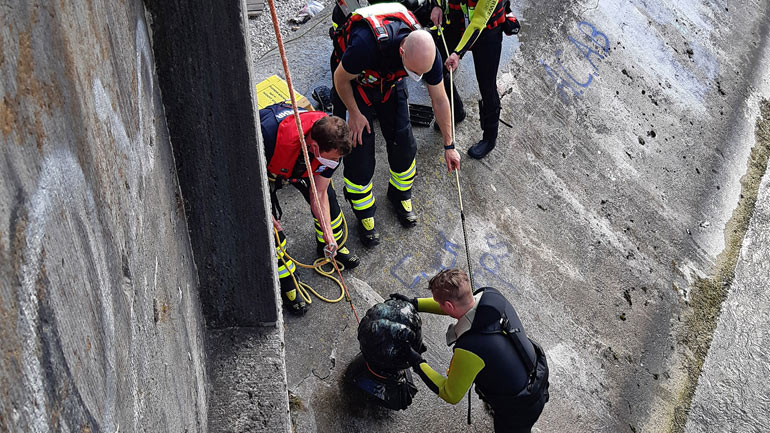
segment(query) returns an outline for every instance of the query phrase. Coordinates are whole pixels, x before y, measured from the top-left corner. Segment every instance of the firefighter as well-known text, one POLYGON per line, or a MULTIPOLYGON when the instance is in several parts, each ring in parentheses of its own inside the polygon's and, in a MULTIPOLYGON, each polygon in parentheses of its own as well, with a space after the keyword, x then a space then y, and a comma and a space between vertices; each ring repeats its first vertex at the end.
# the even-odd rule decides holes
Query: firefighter
MULTIPOLYGON (((460 58, 469 50, 473 53, 474 68, 481 96, 480 107, 480 122, 483 133, 482 139, 477 143, 468 149, 468 155, 476 159, 481 159, 494 149, 498 135, 499 117, 501 109, 499 94, 497 88, 497 73, 501 55, 503 34, 517 34, 519 27, 519 23, 511 12, 509 0, 431 0, 435 3, 431 13, 431 21, 437 26, 442 26, 445 20, 444 33, 447 45, 451 52, 445 54, 442 42, 440 51, 445 61, 445 77, 448 77, 448 70, 454 71, 459 65, 460 58)), ((450 87, 448 80, 445 80, 446 93, 454 92, 455 121, 460 123, 466 116, 464 106, 455 86, 450 87)))
POLYGON ((390 174, 387 196, 394 207, 399 220, 406 227, 413 227, 418 222, 411 198, 411 190, 416 174, 416 145, 410 125, 406 83, 402 79, 407 76, 416 81, 425 81, 437 121, 441 127, 446 163, 449 171, 459 168, 460 158, 452 143, 449 101, 444 90, 441 60, 431 35, 420 27, 412 13, 398 3, 384 3, 358 9, 332 31, 334 46, 331 62, 334 85, 332 96, 334 114, 343 117, 346 111, 354 149, 344 162, 345 194, 358 220, 359 235, 364 246, 374 246, 380 242, 374 221, 376 207, 372 183, 375 164, 375 140, 372 127, 372 119, 377 116, 386 144, 390 174))
POLYGON ((445 269, 432 278, 429 283, 433 298, 410 298, 394 293, 390 297, 410 302, 420 311, 448 315, 458 320, 446 332, 447 345, 454 345, 453 356, 446 377, 432 369, 415 349, 408 345, 407 350, 411 355, 409 362, 428 387, 440 397, 451 404, 458 403, 474 382, 477 392, 493 413, 495 433, 529 432, 539 417, 549 397, 548 368, 545 354, 538 344, 527 337, 516 311, 500 292, 493 288, 487 287, 472 293, 467 275, 459 269, 445 269))
MULTIPOLYGON (((322 112, 299 110, 304 135, 309 151, 311 170, 306 168, 292 107, 285 104, 275 104, 259 110, 262 135, 266 152, 274 226, 278 232, 278 242, 285 250, 286 238, 279 222, 282 213, 276 192, 285 183, 289 183, 301 192, 304 198, 310 205, 314 216, 317 250, 320 256, 324 256, 324 248, 328 248, 337 261, 349 269, 359 266, 360 259, 346 247, 336 248, 344 233, 343 216, 336 198, 335 191, 331 184, 331 178, 341 158, 351 151, 350 133, 345 121, 339 117, 329 116, 322 112), (316 208, 311 196, 308 174, 312 170, 320 209, 316 208)), ((292 275, 297 278, 296 264, 286 257, 276 244, 279 278, 284 306, 293 314, 303 315, 309 306, 297 292, 292 275)))

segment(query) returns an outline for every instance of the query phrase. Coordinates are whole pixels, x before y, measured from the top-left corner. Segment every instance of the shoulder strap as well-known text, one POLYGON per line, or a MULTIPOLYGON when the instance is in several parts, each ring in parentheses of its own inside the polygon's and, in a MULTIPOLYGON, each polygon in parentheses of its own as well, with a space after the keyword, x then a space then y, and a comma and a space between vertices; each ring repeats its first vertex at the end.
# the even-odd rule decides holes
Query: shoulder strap
POLYGON ((513 345, 519 357, 526 368, 529 376, 534 370, 536 359, 534 360, 530 357, 528 352, 525 348, 525 344, 530 344, 521 329, 513 327, 501 303, 493 301, 493 299, 504 299, 503 295, 495 289, 490 287, 484 287, 475 291, 474 295, 480 292, 485 292, 478 304, 475 321, 480 320, 479 327, 473 327, 466 333, 494 334, 499 333, 507 336, 513 345), (480 316, 485 315, 484 319, 480 316))
POLYGON ((526 368, 529 376, 535 371, 535 361, 532 360, 525 349, 522 340, 524 338, 520 328, 516 328, 510 329, 510 324, 507 317, 503 316, 500 320, 501 331, 504 335, 508 336, 519 356, 526 368))
POLYGON ((397 20, 407 24, 413 31, 421 28, 415 16, 400 3, 381 3, 357 9, 348 20, 352 23, 358 21, 363 21, 367 23, 369 28, 374 34, 379 44, 388 39, 389 37, 385 21, 388 20, 397 20))

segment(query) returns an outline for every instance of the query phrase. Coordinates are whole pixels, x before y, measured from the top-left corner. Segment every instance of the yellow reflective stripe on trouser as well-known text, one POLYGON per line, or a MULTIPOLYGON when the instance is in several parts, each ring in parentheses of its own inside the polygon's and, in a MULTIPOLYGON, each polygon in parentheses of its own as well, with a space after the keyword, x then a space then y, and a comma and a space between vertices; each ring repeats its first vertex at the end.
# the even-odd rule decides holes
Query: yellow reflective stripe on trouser
MULTIPOLYGON (((331 227, 333 230, 338 228, 341 226, 342 222, 342 212, 340 211, 339 215, 333 220, 331 222, 331 227)), ((318 223, 317 221, 316 219, 316 223, 318 223)))
POLYGON ((363 194, 372 190, 372 184, 371 180, 367 185, 359 185, 352 182, 349 179, 345 178, 345 188, 347 192, 352 193, 359 194, 363 194))
POLYGON ((363 198, 356 200, 350 200, 354 210, 364 210, 369 208, 374 205, 375 199, 371 192, 363 198))
MULTIPOLYGON (((338 216, 338 217, 331 221, 331 226, 332 230, 336 230, 342 226, 342 214, 341 210, 338 216)), ((320 231, 320 226, 319 221, 315 218, 313 218, 315 225, 316 229, 320 231)))
POLYGON ((284 256, 284 254, 281 248, 285 250, 287 242, 287 238, 285 238, 280 242, 280 247, 276 247, 276 257, 279 261, 280 263, 280 259, 284 256))
POLYGON ((281 264, 278 268, 278 273, 279 279, 285 278, 288 277, 295 272, 296 267, 293 261, 289 260, 288 260, 284 266, 282 262, 281 264))
MULTIPOLYGON (((340 241, 343 235, 342 225, 343 215, 341 211, 335 219, 331 221, 331 226, 333 234, 335 241, 340 241)), ((314 217, 315 229, 317 238, 320 242, 324 242, 323 235, 318 220, 314 217)))
MULTIPOLYGON (((333 236, 335 240, 335 241, 339 241, 342 239, 343 235, 343 230, 333 230, 333 236)), ((316 231, 316 235, 317 239, 321 242, 324 242, 323 233, 317 226, 315 230, 316 231)))
POLYGON ((390 184, 396 188, 401 191, 409 190, 412 186, 416 172, 416 166, 414 159, 409 169, 401 173, 397 173, 390 169, 391 178, 390 176, 390 184))

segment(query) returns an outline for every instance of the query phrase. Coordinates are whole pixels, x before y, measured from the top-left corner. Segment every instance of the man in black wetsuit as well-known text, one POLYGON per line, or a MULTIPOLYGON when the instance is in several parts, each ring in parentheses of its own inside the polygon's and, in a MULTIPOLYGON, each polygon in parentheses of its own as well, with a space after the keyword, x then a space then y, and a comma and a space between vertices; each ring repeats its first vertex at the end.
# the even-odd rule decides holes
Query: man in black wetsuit
POLYGON ((417 351, 411 350, 411 363, 415 371, 432 391, 451 404, 457 404, 475 382, 479 397, 490 406, 493 413, 495 432, 529 432, 539 417, 549 397, 548 368, 544 352, 539 345, 527 337, 515 309, 500 292, 487 286, 472 294, 468 276, 460 269, 446 269, 431 278, 429 286, 434 298, 409 298, 395 293, 391 297, 412 302, 418 311, 447 315, 457 319, 457 323, 450 326, 447 332, 447 345, 454 345, 452 360, 446 377, 432 369, 417 351))

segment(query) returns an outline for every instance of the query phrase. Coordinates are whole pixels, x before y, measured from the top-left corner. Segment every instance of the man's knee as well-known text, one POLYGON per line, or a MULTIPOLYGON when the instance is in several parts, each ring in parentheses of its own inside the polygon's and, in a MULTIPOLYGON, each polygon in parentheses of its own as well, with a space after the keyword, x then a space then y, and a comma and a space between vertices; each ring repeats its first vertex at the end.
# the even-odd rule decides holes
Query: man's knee
POLYGON ((394 141, 396 145, 400 148, 405 149, 416 149, 416 144, 411 127, 411 125, 407 123, 404 127, 397 129, 394 134, 394 141))

